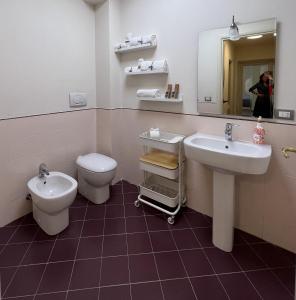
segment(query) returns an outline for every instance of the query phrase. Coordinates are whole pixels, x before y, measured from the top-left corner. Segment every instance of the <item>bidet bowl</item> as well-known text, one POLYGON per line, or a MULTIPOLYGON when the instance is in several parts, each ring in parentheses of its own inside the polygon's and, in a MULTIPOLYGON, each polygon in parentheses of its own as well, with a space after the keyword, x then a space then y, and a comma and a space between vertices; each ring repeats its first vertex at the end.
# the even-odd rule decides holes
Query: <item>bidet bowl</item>
POLYGON ((32 200, 35 205, 46 214, 54 214, 58 213, 64 209, 69 207, 73 202, 76 196, 77 192, 77 181, 71 177, 63 173, 59 172, 49 172, 51 173, 43 178, 35 177, 30 180, 27 185, 32 197, 32 200))

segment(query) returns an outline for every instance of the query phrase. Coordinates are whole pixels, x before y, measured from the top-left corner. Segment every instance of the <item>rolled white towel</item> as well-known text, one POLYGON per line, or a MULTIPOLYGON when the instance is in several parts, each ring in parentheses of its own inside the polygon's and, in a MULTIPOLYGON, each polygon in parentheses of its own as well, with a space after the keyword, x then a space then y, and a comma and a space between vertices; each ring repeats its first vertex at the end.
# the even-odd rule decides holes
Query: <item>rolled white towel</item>
POLYGON ((140 63, 141 71, 144 71, 151 70, 151 69, 153 62, 151 61, 143 61, 140 63))
POLYGON ((159 89, 139 89, 137 92, 137 97, 149 97, 154 98, 161 97, 161 93, 159 89))
POLYGON ((142 36, 142 43, 145 44, 152 44, 156 37, 156 35, 144 35, 146 36, 142 36))
POLYGON ((127 67, 123 70, 125 70, 125 73, 131 73, 132 71, 132 67, 130 66, 128 67, 127 67))
POLYGON ((159 70, 163 69, 166 70, 167 68, 167 63, 166 59, 162 59, 164 60, 158 60, 154 61, 152 66, 153 68, 153 70, 159 70))
POLYGON ((127 44, 125 43, 118 43, 115 47, 116 50, 127 48, 127 44))
POLYGON ((142 40, 143 39, 139 36, 135 37, 132 37, 129 41, 129 46, 136 46, 140 44, 141 44, 142 40))

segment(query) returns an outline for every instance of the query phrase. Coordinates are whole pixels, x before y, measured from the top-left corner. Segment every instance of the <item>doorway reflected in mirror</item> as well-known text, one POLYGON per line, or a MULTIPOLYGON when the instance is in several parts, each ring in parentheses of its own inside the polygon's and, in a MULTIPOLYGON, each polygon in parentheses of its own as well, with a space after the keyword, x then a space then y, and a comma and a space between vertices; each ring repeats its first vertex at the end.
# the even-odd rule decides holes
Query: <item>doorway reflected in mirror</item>
POLYGON ((274 88, 273 74, 275 74, 276 36, 274 33, 268 33, 264 34, 259 34, 242 37, 239 41, 231 41, 227 39, 223 39, 223 93, 223 113, 226 114, 253 117, 257 117, 260 115, 265 118, 273 118, 274 88))

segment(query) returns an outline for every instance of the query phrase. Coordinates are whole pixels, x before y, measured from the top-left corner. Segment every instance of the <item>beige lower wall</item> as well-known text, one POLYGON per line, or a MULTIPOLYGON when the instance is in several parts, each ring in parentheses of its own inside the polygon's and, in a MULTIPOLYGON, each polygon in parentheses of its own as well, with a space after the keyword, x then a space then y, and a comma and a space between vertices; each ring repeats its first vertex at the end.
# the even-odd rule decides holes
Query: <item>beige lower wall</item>
MULTIPOLYGON (((236 181, 236 194, 237 198, 236 205, 236 227, 248 232, 296 253, 296 154, 287 159, 283 158, 281 151, 282 146, 292 145, 296 146, 296 127, 292 125, 285 125, 270 123, 264 124, 266 131, 266 142, 272 145, 273 152, 270 166, 267 173, 261 176, 237 176, 236 181)), ((144 178, 138 166, 138 158, 142 150, 138 138, 139 134, 151 127, 158 127, 165 130, 189 135, 197 131, 213 134, 223 135, 226 119, 176 114, 123 109, 113 110, 97 109, 97 151, 113 156, 119 163, 117 179, 123 178, 137 185, 144 178)), ((212 172, 208 169, 195 161, 187 161, 187 169, 186 173, 188 204, 191 208, 212 216, 212 172)), ((255 123, 250 121, 234 120, 240 127, 234 129, 234 139, 251 141, 252 133, 255 123)))
POLYGON ((86 110, 73 112, 45 115, 0 121, 0 135, 1 139, 0 156, 0 189, 1 193, 0 204, 0 227, 8 223, 31 211, 31 202, 25 200, 28 191, 26 185, 28 180, 38 174, 38 165, 43 162, 47 164, 50 170, 60 171, 75 177, 76 176, 75 165, 75 160, 79 154, 94 152, 96 148, 96 110, 86 110))

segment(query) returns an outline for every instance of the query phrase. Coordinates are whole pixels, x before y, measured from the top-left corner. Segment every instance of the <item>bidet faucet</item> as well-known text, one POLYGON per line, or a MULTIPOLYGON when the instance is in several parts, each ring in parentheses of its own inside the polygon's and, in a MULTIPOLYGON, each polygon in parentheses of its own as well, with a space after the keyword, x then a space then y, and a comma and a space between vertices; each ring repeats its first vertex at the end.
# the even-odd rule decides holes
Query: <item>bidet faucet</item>
POLYGON ((232 141, 232 131, 234 126, 236 127, 240 126, 238 124, 230 123, 226 123, 225 128, 225 139, 228 141, 232 141))
POLYGON ((39 176, 37 176, 41 179, 45 178, 46 174, 47 176, 49 175, 49 171, 47 166, 45 165, 47 164, 41 163, 39 167, 39 176))

